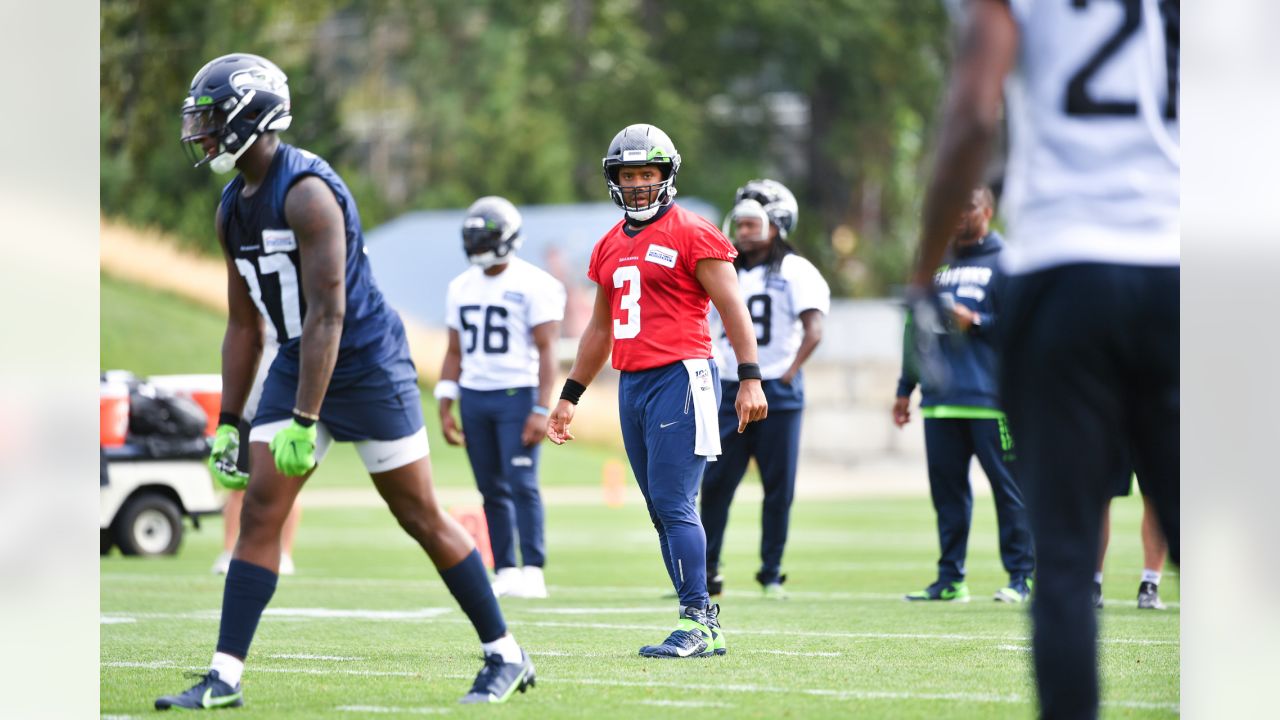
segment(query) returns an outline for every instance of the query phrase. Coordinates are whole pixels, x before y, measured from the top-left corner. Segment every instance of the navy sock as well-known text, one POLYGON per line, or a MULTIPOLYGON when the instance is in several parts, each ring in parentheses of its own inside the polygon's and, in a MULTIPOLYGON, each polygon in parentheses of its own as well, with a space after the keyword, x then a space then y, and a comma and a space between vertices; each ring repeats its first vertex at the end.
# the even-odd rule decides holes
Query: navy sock
POLYGON ((498 602, 491 588, 486 568, 478 551, 474 549, 467 557, 453 567, 440 571, 441 577, 464 612, 470 619, 482 642, 493 642, 506 634, 507 630, 498 602))
POLYGON ((241 658, 246 658, 253 637, 264 609, 274 594, 278 579, 277 574, 263 567, 233 558, 230 563, 225 582, 220 628, 217 651, 241 658))

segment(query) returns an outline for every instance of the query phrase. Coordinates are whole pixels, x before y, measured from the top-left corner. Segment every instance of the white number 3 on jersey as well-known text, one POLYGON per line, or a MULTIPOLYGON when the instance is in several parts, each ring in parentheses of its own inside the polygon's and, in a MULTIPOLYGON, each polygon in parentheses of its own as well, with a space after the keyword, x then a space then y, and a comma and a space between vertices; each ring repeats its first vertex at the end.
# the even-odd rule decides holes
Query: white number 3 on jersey
POLYGON ((620 298, 620 309, 626 313, 626 321, 622 322, 618 319, 613 319, 613 334, 615 339, 633 339, 639 334, 641 325, 641 310, 639 302, 641 295, 641 277, 639 268, 635 266, 619 266, 613 274, 613 282, 614 288, 621 288, 626 284, 626 289, 620 298))

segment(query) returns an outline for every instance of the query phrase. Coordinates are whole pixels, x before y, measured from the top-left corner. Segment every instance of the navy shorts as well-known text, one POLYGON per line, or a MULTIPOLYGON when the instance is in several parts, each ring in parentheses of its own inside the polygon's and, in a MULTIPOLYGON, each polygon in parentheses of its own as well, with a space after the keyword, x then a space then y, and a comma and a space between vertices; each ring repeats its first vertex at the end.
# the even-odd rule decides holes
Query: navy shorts
MULTIPOLYGON (((349 442, 368 440, 394 440, 413 435, 424 427, 416 370, 405 346, 403 352, 383 362, 366 364, 362 372, 344 368, 340 376, 335 368, 335 377, 327 390, 319 413, 320 419, 336 441, 349 442)), ((264 384, 261 401, 253 422, 254 427, 291 418, 295 404, 299 373, 296 359, 283 348, 272 364, 264 384)))

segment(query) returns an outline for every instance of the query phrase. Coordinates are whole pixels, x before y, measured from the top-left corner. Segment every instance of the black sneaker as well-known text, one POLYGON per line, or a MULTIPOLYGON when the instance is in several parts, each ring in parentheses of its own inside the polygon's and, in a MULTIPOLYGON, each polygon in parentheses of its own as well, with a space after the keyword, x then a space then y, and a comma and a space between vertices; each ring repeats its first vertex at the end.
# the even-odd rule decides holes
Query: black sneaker
POLYGON ((970 601, 970 593, 966 583, 962 580, 947 582, 949 581, 938 580, 923 590, 905 594, 904 599, 908 601, 934 601, 966 603, 970 601))
POLYGON ((707 619, 706 625, 711 632, 712 638, 710 646, 715 655, 725 655, 727 652, 727 647, 721 627, 718 621, 718 616, 720 609, 719 604, 711 604, 706 611, 707 619))
POLYGON ((706 610, 690 607, 683 607, 679 618, 677 627, 661 644, 643 646, 639 651, 639 656, 654 658, 673 658, 706 657, 714 654, 711 644, 713 640, 712 630, 707 625, 708 616, 706 610))
POLYGON ((1102 591, 1102 587, 1101 583, 1094 582, 1093 599, 1093 606, 1097 609, 1103 609, 1104 605, 1104 601, 1102 591))
POLYGON ((1165 609, 1165 606, 1161 600, 1158 593, 1158 584, 1151 582, 1145 581, 1140 583, 1138 594, 1138 608, 1160 610, 1165 609))
POLYGON ((192 709, 218 709, 232 707, 239 707, 243 705, 243 695, 239 683, 234 687, 221 680, 216 669, 204 674, 195 673, 190 676, 200 678, 198 683, 179 695, 171 695, 158 698, 154 704, 157 711, 171 708, 192 709))
POLYGON ((536 680, 534 667, 528 655, 522 650, 522 661, 517 663, 505 663, 501 654, 493 653, 485 655, 484 665, 478 674, 469 692, 461 698, 460 703, 465 704, 490 703, 502 703, 508 700, 517 690, 522 693, 535 686, 536 680))
POLYGON ((715 575, 708 574, 707 587, 709 595, 714 597, 722 594, 724 581, 723 576, 717 572, 715 575))

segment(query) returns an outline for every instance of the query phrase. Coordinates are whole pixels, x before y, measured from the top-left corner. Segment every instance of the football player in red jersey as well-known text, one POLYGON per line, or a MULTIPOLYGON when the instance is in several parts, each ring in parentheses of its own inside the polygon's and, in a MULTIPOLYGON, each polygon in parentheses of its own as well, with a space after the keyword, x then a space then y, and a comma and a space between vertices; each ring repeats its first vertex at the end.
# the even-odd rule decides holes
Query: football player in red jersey
POLYGON ((612 199, 627 215, 595 245, 587 275, 599 285, 592 317, 580 341, 577 357, 548 426, 548 437, 557 445, 574 438, 569 429, 581 394, 612 354, 613 366, 621 372, 619 398, 624 445, 659 538, 663 560, 681 603, 677 627, 663 643, 641 647, 640 656, 676 658, 725 654, 725 643, 718 621, 719 607, 709 604, 706 573, 706 538, 695 503, 705 463, 721 453, 718 427, 719 381, 712 353, 707 315, 709 299, 719 312, 737 357, 740 382, 736 405, 739 432, 767 415, 767 403, 761 386, 754 329, 742 299, 732 262, 738 253, 714 224, 674 204, 675 180, 682 160, 668 136, 653 125, 635 124, 616 134, 602 163, 612 199))

